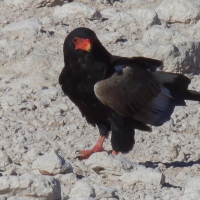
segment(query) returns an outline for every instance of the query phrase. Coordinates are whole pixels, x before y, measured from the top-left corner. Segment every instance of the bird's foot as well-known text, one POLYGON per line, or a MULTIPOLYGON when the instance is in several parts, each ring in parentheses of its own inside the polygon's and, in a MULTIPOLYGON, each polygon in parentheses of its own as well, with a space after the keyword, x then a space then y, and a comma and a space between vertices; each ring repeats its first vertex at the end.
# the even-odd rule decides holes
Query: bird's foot
POLYGON ((86 159, 90 157, 93 153, 99 152, 103 152, 104 151, 108 153, 109 154, 116 155, 119 153, 113 150, 114 151, 108 151, 104 150, 102 146, 105 139, 105 136, 100 136, 97 141, 97 142, 93 148, 89 150, 82 150, 76 151, 76 155, 77 153, 79 154, 75 157, 78 158, 80 160, 86 159))
POLYGON ((113 150, 110 150, 108 151, 102 148, 95 147, 89 150, 80 150, 76 152, 78 152, 78 156, 75 158, 78 158, 80 160, 86 159, 90 157, 93 153, 102 152, 107 152, 109 154, 116 155, 119 153, 113 150))
POLYGON ((106 151, 101 147, 96 147, 95 145, 92 149, 86 150, 80 150, 76 152, 78 152, 78 156, 75 158, 78 158, 80 160, 86 159, 90 157, 93 153, 106 151))

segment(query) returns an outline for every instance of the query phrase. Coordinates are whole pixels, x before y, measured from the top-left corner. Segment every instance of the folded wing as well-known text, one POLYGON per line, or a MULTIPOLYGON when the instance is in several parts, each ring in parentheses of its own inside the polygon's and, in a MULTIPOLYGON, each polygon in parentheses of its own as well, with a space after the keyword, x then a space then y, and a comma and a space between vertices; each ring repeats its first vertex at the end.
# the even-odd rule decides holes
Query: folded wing
POLYGON ((123 66, 123 72, 120 76, 118 73, 113 74, 110 78, 103 80, 95 84, 94 90, 97 97, 102 103, 108 106, 121 115, 127 117, 131 117, 136 120, 140 122, 156 126, 159 126, 168 121, 174 109, 177 104, 174 100, 169 90, 163 86, 160 82, 155 79, 151 72, 135 64, 130 66, 123 66))

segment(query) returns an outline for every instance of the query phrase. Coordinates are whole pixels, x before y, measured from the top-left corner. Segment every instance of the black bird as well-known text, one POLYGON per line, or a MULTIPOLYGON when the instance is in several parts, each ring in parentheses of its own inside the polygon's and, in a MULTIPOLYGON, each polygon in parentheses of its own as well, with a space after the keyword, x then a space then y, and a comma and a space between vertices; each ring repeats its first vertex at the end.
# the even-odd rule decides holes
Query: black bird
POLYGON ((200 101, 200 93, 188 89, 191 80, 184 75, 155 70, 163 63, 158 60, 142 57, 136 57, 130 58, 115 56, 111 55, 105 48, 98 39, 96 35, 91 29, 81 27, 75 29, 66 37, 63 48, 64 54, 64 67, 59 77, 59 82, 63 91, 78 108, 89 124, 99 127, 100 136, 95 146, 89 150, 80 150, 80 154, 79 159, 84 159, 89 157, 92 153, 96 152, 105 151, 102 147, 103 142, 108 135, 108 131, 112 131, 111 139, 112 149, 112 154, 117 154, 118 152, 127 153, 132 149, 135 142, 134 137, 134 129, 138 129, 144 131, 152 131, 149 125, 160 126, 169 120, 174 110, 175 106, 185 106, 185 100, 189 100, 200 101))

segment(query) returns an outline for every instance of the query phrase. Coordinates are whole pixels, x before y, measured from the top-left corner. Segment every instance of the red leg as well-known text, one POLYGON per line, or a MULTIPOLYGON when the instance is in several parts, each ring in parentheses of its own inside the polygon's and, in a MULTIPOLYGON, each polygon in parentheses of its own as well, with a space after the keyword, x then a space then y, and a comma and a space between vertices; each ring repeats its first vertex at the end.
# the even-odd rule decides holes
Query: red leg
POLYGON ((103 146, 103 143, 106 137, 104 136, 99 136, 99 137, 95 145, 92 149, 88 150, 80 150, 79 153, 80 155, 76 157, 80 160, 86 159, 90 157, 91 155, 92 154, 96 152, 100 152, 105 151, 109 154, 116 155, 118 154, 118 152, 113 150, 114 151, 108 151, 104 150, 102 146, 103 146))
POLYGON ((91 154, 95 153, 96 152, 100 152, 105 151, 102 146, 103 146, 103 143, 105 139, 105 136, 100 136, 97 141, 95 145, 92 149, 88 150, 81 150, 78 152, 82 155, 78 156, 79 160, 81 160, 89 158, 91 154))
POLYGON ((114 150, 113 150, 111 154, 114 155, 118 155, 118 152, 114 150))

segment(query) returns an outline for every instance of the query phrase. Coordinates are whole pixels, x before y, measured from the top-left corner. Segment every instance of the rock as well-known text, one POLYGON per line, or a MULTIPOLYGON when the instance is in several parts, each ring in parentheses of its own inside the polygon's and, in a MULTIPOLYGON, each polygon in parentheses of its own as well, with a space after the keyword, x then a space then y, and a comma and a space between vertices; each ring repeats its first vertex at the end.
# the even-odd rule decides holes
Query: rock
POLYGON ((99 152, 101 153, 96 153, 91 155, 85 162, 86 166, 87 166, 93 169, 96 173, 101 174, 105 174, 122 175, 124 172, 124 170, 129 170, 133 168, 133 164, 128 161, 118 156, 115 156, 109 155, 105 152, 99 152))
POLYGON ((127 7, 132 7, 139 6, 145 3, 145 0, 128 0, 130 1, 125 1, 126 8, 127 7))
POLYGON ((24 4, 30 3, 30 0, 4 0, 4 3, 7 5, 13 6, 12 5, 16 6, 24 4))
POLYGON ((62 6, 58 6, 54 9, 53 13, 53 17, 54 17, 60 20, 67 18, 80 18, 95 19, 99 19, 101 16, 98 10, 94 7, 90 6, 80 3, 73 2, 71 3, 65 4, 62 6))
POLYGON ((162 184, 161 185, 165 183, 165 176, 161 173, 154 170, 150 168, 146 168, 142 166, 143 167, 138 166, 137 169, 133 170, 130 172, 126 172, 120 177, 120 181, 121 180, 126 183, 130 185, 140 182, 146 183, 147 184, 158 185, 162 184))
POLYGON ((154 10, 148 9, 131 9, 126 12, 136 19, 134 20, 135 22, 130 24, 131 30, 131 31, 135 31, 139 29, 141 30, 145 30, 149 28, 154 25, 159 23, 159 19, 158 19, 157 15, 154 10))
POLYGON ((40 21, 38 19, 34 18, 30 18, 23 21, 14 22, 10 24, 9 24, 2 29, 3 33, 8 35, 9 36, 13 39, 18 39, 16 38, 23 39, 29 39, 35 36, 41 29, 42 25, 40 21))
POLYGON ((197 22, 200 18, 200 5, 199 1, 195 0, 191 1, 192 0, 181 0, 177 1, 169 0, 165 0, 161 2, 161 4, 156 8, 156 12, 158 15, 159 19, 160 19, 169 23, 193 23, 197 22))
POLYGON ((40 151, 36 148, 33 148, 27 152, 24 156, 24 159, 28 162, 33 163, 33 161, 34 161, 38 158, 39 152, 40 151))
MULTIPOLYGON (((143 41, 146 43, 151 43, 159 45, 160 53, 158 52, 157 56, 164 60, 164 70, 171 71, 181 71, 184 73, 191 73, 197 70, 199 70, 199 66, 200 60, 198 54, 200 46, 200 41, 196 40, 195 40, 191 37, 184 35, 180 32, 160 26, 153 26, 145 33, 143 37, 143 41), (164 58, 161 58, 161 52, 163 51, 163 47, 160 46, 163 45, 172 45, 168 52, 168 56, 162 56, 164 58), (191 50, 193 53, 189 53, 191 50), (186 56, 187 54, 187 58, 186 60, 186 56)), ((165 52, 167 49, 167 47, 165 47, 165 52)))
POLYGON ((50 153, 47 153, 41 156, 40 156, 33 162, 32 169, 37 173, 39 169, 40 173, 41 173, 45 175, 54 175, 58 174, 71 173, 72 171, 72 167, 70 163, 63 160, 55 151, 51 151, 50 153))
POLYGON ((37 7, 42 7, 46 6, 50 7, 58 5, 63 5, 64 1, 65 0, 39 0, 35 1, 37 2, 37 7))
POLYGON ((196 177, 188 178, 186 181, 185 185, 184 189, 185 188, 183 196, 180 197, 179 200, 189 200, 200 199, 200 176, 194 176, 196 177))
POLYGON ((125 40, 125 37, 121 34, 117 32, 106 32, 106 33, 98 35, 99 40, 105 44, 110 43, 116 43, 118 41, 125 40))
POLYGON ((117 12, 116 14, 112 15, 107 22, 107 26, 108 25, 115 29, 120 28, 126 26, 131 23, 134 23, 135 25, 135 21, 134 17, 133 17, 129 14, 125 12, 117 12))
POLYGON ((69 195, 70 198, 85 197, 83 198, 88 197, 95 197, 95 192, 93 187, 87 183, 83 181, 77 181, 74 186, 71 190, 71 191, 69 195))
POLYGON ((55 140, 56 136, 56 133, 52 132, 40 132, 36 134, 36 137, 38 141, 42 141, 45 140, 50 142, 54 140, 55 140))
POLYGON ((23 176, 6 176, 0 177, 0 194, 4 194, 7 197, 15 196, 15 195, 23 197, 30 198, 31 193, 31 197, 40 198, 42 198, 48 200, 60 200, 61 198, 61 194, 60 185, 58 181, 54 178, 52 177, 48 177, 40 175, 26 174, 21 175, 23 176))
POLYGON ((118 12, 112 15, 107 22, 108 25, 117 30, 118 29, 126 26, 126 30, 128 28, 130 33, 131 32, 141 30, 145 30, 152 26, 153 24, 157 24, 159 22, 158 18, 156 14, 153 10, 149 9, 131 9, 133 10, 128 10, 125 12, 118 12))
POLYGON ((117 12, 115 8, 111 7, 113 8, 106 8, 100 11, 100 12, 102 16, 102 18, 108 18, 113 17, 111 16, 117 12))
POLYGON ((68 173, 70 174, 58 174, 54 177, 60 180, 59 181, 65 185, 68 185, 69 183, 69 182, 73 184, 77 182, 78 180, 76 176, 76 174, 72 173, 68 173))
POLYGON ((76 197, 68 199, 69 200, 94 200, 94 198, 90 197, 76 197))
POLYGON ((5 170, 5 167, 11 163, 12 163, 12 162, 10 158, 4 151, 0 150, 0 162, 1 160, 0 164, 0 168, 1 170, 5 170))
POLYGON ((116 190, 112 188, 103 186, 101 185, 94 184, 93 186, 95 190, 95 198, 99 199, 104 198, 109 198, 109 199, 116 196, 115 194, 116 190))

